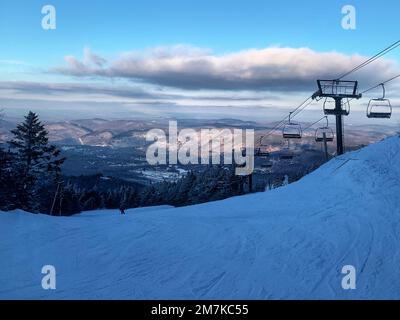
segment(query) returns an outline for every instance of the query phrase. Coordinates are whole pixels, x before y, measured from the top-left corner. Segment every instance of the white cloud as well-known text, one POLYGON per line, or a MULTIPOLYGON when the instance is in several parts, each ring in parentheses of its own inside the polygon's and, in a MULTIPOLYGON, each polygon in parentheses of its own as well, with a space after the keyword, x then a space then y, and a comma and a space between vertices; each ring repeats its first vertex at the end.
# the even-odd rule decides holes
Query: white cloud
MULTIPOLYGON (((358 55, 347 55, 336 52, 317 52, 307 48, 291 48, 271 47, 263 49, 252 49, 221 55, 216 55, 207 50, 185 46, 174 46, 157 48, 143 52, 137 52, 125 53, 115 59, 107 61, 99 55, 92 53, 89 49, 85 49, 83 61, 71 56, 64 57, 68 66, 53 69, 57 72, 81 77, 90 76, 96 76, 110 78, 124 78, 136 81, 176 88, 195 90, 203 89, 222 90, 254 90, 287 91, 306 91, 315 88, 315 80, 319 78, 334 78, 346 72, 368 58, 358 55)), ((396 65, 393 61, 381 59, 351 76, 365 85, 381 81, 395 73, 396 65)))

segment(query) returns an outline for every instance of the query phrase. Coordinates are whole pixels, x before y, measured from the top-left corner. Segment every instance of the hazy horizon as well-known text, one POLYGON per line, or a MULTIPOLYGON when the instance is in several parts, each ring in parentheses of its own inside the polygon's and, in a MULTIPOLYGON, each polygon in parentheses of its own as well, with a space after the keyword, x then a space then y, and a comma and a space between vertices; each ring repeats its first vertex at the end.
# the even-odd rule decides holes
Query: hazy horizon
MULTIPOLYGON (((188 3, 177 1, 167 5, 161 1, 146 3, 117 0, 111 4, 98 4, 94 11, 89 3, 53 1, 56 19, 55 29, 45 30, 42 26, 42 1, 35 0, 28 3, 20 1, 3 1, 0 5, 0 34, 2 38, 2 49, 0 53, 0 107, 8 117, 20 117, 29 110, 37 111, 43 119, 62 120, 103 117, 110 118, 158 118, 173 117, 217 119, 228 118, 266 122, 280 120, 315 91, 317 78, 334 78, 351 69, 394 41, 388 30, 394 30, 398 2, 385 0, 379 4, 363 3, 358 12, 357 29, 345 31, 341 25, 343 3, 337 0, 328 4, 312 1, 303 4, 290 2, 268 3, 256 0, 246 4, 219 2, 188 3), (385 17, 377 26, 375 11, 385 9, 385 17), (319 16, 312 13, 322 8, 326 14, 319 16), (302 15, 302 23, 294 18, 302 15)), ((360 90, 379 83, 399 73, 399 50, 395 50, 345 79, 359 81, 360 90)), ((365 110, 369 99, 381 96, 381 90, 377 88, 352 105, 352 111, 346 122, 370 124, 386 122, 365 118, 365 110)), ((386 85, 387 96, 391 99, 394 111, 390 125, 399 121, 400 87, 399 80, 386 85)), ((322 116, 322 101, 313 104, 295 120, 300 122, 316 120, 322 116)))

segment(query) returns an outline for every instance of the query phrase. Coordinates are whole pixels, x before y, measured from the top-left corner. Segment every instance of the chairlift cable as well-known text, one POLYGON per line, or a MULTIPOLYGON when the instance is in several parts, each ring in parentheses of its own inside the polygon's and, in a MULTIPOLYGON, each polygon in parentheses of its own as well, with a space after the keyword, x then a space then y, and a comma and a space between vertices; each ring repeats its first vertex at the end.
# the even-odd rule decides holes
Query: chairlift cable
MULTIPOLYGON (((337 80, 339 80, 357 71, 371 63, 395 49, 400 46, 400 39, 392 44, 365 61, 351 70, 339 77, 337 80)), ((307 103, 309 99, 312 99, 312 95, 305 100, 291 112, 292 114, 292 118, 299 114, 314 101, 312 100, 308 103, 307 103)), ((276 130, 282 126, 289 117, 289 115, 287 115, 272 128, 269 132, 264 135, 260 136, 260 145, 262 145, 262 140, 267 137, 271 135, 276 130)), ((362 92, 361 94, 363 94, 374 89, 378 87, 382 84, 385 84, 398 78, 400 78, 400 74, 396 76, 381 83, 362 92)), ((348 100, 351 101, 352 99, 348 100)))
POLYGON ((293 114, 295 115, 292 115, 292 119, 293 118, 302 112, 303 110, 314 102, 312 99, 310 102, 305 105, 300 109, 298 109, 298 111, 293 114))
POLYGON ((316 121, 310 125, 308 127, 304 128, 304 132, 305 131, 309 129, 315 125, 316 124, 320 122, 325 119, 326 119, 327 116, 323 116, 323 117, 316 121))
POLYGON ((384 85, 387 83, 392 81, 398 78, 400 78, 400 74, 397 75, 389 79, 374 86, 361 92, 361 94, 367 93, 368 92, 379 87, 379 86, 384 85))
MULTIPOLYGON (((361 92, 360 93, 360 94, 364 94, 377 88, 382 85, 386 85, 385 84, 390 82, 398 78, 400 78, 400 74, 397 75, 385 81, 381 82, 380 83, 369 88, 361 92)), ((349 99, 348 102, 352 101, 353 100, 355 99, 349 99)))
POLYGON ((400 46, 400 40, 398 40, 386 48, 382 50, 378 53, 373 56, 351 70, 339 77, 337 80, 340 80, 345 77, 357 71, 371 63, 378 59, 384 55, 400 46))
MULTIPOLYGON (((367 89, 359 93, 362 94, 363 94, 375 89, 382 85, 386 85, 385 84, 397 79, 400 78, 400 74, 397 75, 389 79, 379 83, 380 84, 374 85, 374 86, 367 89)), ((305 106, 300 110, 293 115, 292 114, 292 118, 296 116, 304 110, 310 103, 309 104, 305 106)), ((355 99, 353 99, 352 97, 352 99, 348 99, 347 103, 355 99)), ((397 46, 400 46, 400 42, 399 40, 399 45, 397 46)), ((305 130, 308 129, 307 127, 305 130)), ((298 109, 300 108, 295 108, 298 109)))
MULTIPOLYGON (((269 132, 264 135, 263 134, 260 138, 260 145, 262 145, 262 140, 267 137, 269 136, 283 125, 288 118, 289 120, 289 117, 290 113, 286 116, 272 128, 269 132)), ((308 101, 312 98, 312 95, 305 100, 297 107, 291 112, 293 118, 296 114, 297 115, 296 111, 297 111, 305 105, 307 106, 313 102, 312 99, 309 103, 308 101), (293 117, 293 113, 295 113, 295 114, 293 117), (308 102, 308 105, 307 103, 308 102)))

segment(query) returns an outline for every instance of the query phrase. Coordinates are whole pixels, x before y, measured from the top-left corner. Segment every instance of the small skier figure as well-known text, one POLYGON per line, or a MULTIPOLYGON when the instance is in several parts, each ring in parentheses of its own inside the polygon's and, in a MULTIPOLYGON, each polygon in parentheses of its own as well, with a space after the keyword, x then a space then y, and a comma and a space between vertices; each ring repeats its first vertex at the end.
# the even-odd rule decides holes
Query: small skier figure
POLYGON ((121 215, 125 215, 125 210, 124 206, 120 206, 120 209, 119 207, 121 215))

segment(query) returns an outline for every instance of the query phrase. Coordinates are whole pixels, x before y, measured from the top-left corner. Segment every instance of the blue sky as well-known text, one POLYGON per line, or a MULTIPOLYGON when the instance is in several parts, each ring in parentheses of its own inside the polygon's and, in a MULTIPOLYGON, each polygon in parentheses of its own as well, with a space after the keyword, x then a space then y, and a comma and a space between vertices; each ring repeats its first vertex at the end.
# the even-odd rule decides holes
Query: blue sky
MULTIPOLYGON (((212 82, 197 69, 193 71, 193 62, 180 65, 179 69, 188 68, 183 75, 174 70, 172 76, 165 71, 165 61, 160 61, 159 53, 154 54, 154 48, 164 48, 162 55, 175 55, 186 60, 188 56, 199 55, 198 60, 210 62, 216 57, 223 57, 215 70, 220 70, 227 65, 231 68, 224 80, 231 77, 234 72, 247 72, 231 67, 234 63, 253 59, 253 54, 230 59, 230 55, 253 49, 262 50, 266 48, 309 48, 314 54, 336 52, 349 57, 355 54, 368 57, 398 39, 400 3, 396 1, 313 1, 263 1, 259 0, 241 1, 211 0, 193 1, 124 1, 120 0, 102 1, 51 0, 47 1, 2 0, 0 4, 0 81, 8 83, 5 89, 9 93, 15 93, 22 104, 35 99, 34 106, 44 99, 42 91, 32 94, 38 88, 30 86, 28 91, 9 87, 9 81, 27 81, 44 85, 68 83, 105 86, 115 88, 116 83, 134 91, 138 89, 157 94, 151 102, 155 104, 177 102, 159 94, 180 95, 179 104, 229 106, 244 107, 235 101, 231 102, 228 98, 233 93, 248 104, 247 97, 252 101, 255 108, 261 101, 264 106, 279 105, 288 106, 301 97, 302 85, 292 86, 296 79, 282 79, 282 83, 291 83, 286 87, 271 88, 272 79, 264 79, 243 83, 220 81, 212 82), (41 7, 47 4, 54 5, 57 11, 57 29, 45 31, 41 27, 41 7), (355 6, 357 13, 357 30, 344 30, 341 26, 341 8, 348 4, 355 6), (150 75, 144 71, 130 68, 144 62, 148 66, 156 59, 158 69, 150 75), (110 67, 100 66, 94 67, 93 62, 96 57, 104 59, 110 67), (190 80, 205 76, 203 83, 196 88, 197 83, 181 85, 190 80), (123 52, 143 56, 135 60, 121 58, 123 52), (85 65, 85 70, 77 72, 84 60, 84 50, 88 51, 86 60, 93 65, 85 65), (121 65, 129 65, 129 74, 121 76, 121 65), (215 96, 217 100, 204 102, 203 95, 215 96), (262 83, 268 90, 262 95, 262 83), (288 96, 282 102, 282 91, 288 96), (73 57, 67 61, 69 65, 64 61, 66 56, 73 57), (207 81, 213 85, 204 86, 207 81), (206 51, 198 55, 197 51, 206 51)), ((74 97, 61 95, 59 87, 55 101, 72 99, 76 103, 82 99, 74 92, 74 97)), ((129 105, 138 105, 142 99, 131 103, 125 97, 114 102, 129 105)), ((97 95, 94 101, 112 103, 112 94, 105 98, 97 95)), ((400 55, 400 48, 386 57, 398 62, 400 55)), ((275 56, 270 52, 259 52, 258 60, 265 54, 269 60, 275 56)), ((381 66, 376 70, 395 69, 397 65, 381 66)), ((281 56, 291 60, 292 54, 285 51, 281 56)), ((317 74, 316 65, 299 73, 313 71, 317 74)), ((9 108, 18 107, 18 101, 14 101, 9 108)), ((369 79, 371 74, 363 74, 361 78, 369 79)), ((355 63, 358 59, 352 59, 348 64, 355 63)), ((384 75, 388 75, 390 70, 385 70, 384 75)), ((282 60, 276 66, 283 66, 282 60)), ((67 90, 75 91, 76 87, 67 90)), ((121 98, 120 91, 116 96, 121 98)))
POLYGON ((295 47, 309 47, 319 51, 335 50, 346 53, 373 54, 376 50, 396 40, 395 30, 399 29, 398 15, 400 4, 397 0, 385 1, 316 1, 312 0, 298 1, 289 0, 273 1, 260 0, 240 1, 236 0, 168 1, 140 1, 130 0, 98 1, 56 0, 48 1, 28 0, 2 0, 0 6, 0 35, 2 42, 0 55, 1 59, 16 59, 40 65, 61 62, 63 56, 67 54, 79 55, 84 46, 89 46, 98 51, 108 53, 181 43, 210 48, 219 53, 275 45, 295 47), (57 10, 57 30, 45 32, 40 26, 42 16, 40 10, 44 4, 53 4, 57 10), (341 28, 341 7, 346 4, 353 4, 357 10, 357 29, 353 31, 346 31, 341 28))

